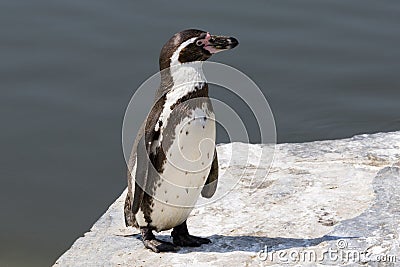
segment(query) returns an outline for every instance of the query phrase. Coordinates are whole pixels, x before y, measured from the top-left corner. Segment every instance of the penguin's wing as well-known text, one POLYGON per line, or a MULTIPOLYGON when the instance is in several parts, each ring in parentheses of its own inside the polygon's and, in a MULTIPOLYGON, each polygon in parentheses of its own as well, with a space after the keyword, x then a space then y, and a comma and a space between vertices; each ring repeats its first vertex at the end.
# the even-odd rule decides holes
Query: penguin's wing
POLYGON ((135 184, 134 195, 132 209, 133 214, 137 213, 141 205, 143 199, 144 193, 147 183, 148 169, 149 163, 149 159, 145 145, 145 136, 142 136, 139 140, 137 145, 136 154, 136 163, 135 184))
POLYGON ((217 152, 215 148, 214 155, 214 159, 211 166, 210 172, 207 179, 205 184, 201 192, 201 195, 206 198, 211 198, 214 194, 216 190, 218 181, 218 161, 217 152))
MULTIPOLYGON (((130 158, 129 166, 128 175, 135 165, 136 164, 135 182, 134 193, 133 201, 131 210, 133 214, 137 213, 141 205, 143 199, 144 193, 147 187, 149 175, 149 168, 154 168, 151 162, 149 157, 152 144, 158 137, 159 133, 155 131, 155 126, 161 113, 165 99, 161 97, 153 106, 146 120, 142 125, 135 140, 132 152, 130 158)), ((133 191, 128 189, 128 194, 133 191)), ((131 179, 128 177, 128 181, 131 179)), ((133 186, 131 183, 131 189, 133 186)), ((129 181, 128 184, 129 187, 129 181)))
MULTIPOLYGON (((137 164, 137 150, 139 142, 143 142, 144 130, 146 122, 145 120, 141 126, 134 142, 131 152, 129 160, 127 166, 127 170, 128 190, 124 206, 124 212, 125 222, 126 226, 136 226, 135 215, 139 209, 142 197, 142 193, 141 188, 136 188, 135 177, 138 177, 138 173, 133 173, 136 165, 136 172, 138 171, 137 164)), ((144 170, 141 167, 140 170, 144 170)))

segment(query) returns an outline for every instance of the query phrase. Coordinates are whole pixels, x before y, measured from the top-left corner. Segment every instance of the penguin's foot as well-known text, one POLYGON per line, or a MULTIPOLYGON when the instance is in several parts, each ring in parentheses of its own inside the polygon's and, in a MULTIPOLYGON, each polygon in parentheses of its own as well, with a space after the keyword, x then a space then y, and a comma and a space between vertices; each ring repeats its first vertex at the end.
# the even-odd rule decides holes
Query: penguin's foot
POLYGON ((179 250, 179 248, 173 244, 169 242, 162 241, 155 238, 151 240, 143 240, 144 246, 149 249, 156 253, 163 252, 174 252, 178 250, 179 250))
POLYGON ((178 226, 174 228, 171 234, 173 238, 173 241, 174 245, 185 247, 185 246, 190 247, 198 247, 202 245, 202 244, 206 244, 211 243, 211 240, 206 238, 198 237, 189 234, 187 229, 186 220, 185 222, 178 226))
POLYGON ((181 235, 175 236, 173 237, 173 241, 174 245, 185 247, 198 247, 202 245, 202 244, 206 244, 211 243, 211 240, 206 238, 199 237, 191 235, 187 234, 189 235, 181 235))
POLYGON ((175 245, 169 242, 163 241, 155 238, 154 233, 153 235, 152 230, 146 227, 144 227, 140 229, 144 246, 149 249, 156 253, 163 252, 174 252, 178 250, 180 249, 175 245))

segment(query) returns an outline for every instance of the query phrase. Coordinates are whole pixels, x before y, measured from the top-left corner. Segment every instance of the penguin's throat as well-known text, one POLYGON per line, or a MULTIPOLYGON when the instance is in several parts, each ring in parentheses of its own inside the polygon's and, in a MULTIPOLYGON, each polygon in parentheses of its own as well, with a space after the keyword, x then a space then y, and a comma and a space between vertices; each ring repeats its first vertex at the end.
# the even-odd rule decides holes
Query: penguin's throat
POLYGON ((200 82, 205 82, 206 80, 203 73, 202 68, 202 64, 199 62, 192 62, 190 63, 184 63, 175 65, 170 67, 170 72, 173 82, 173 86, 172 90, 178 90, 183 87, 193 87, 193 90, 195 90, 195 85, 200 82))
POLYGON ((157 141, 153 143, 152 151, 155 151, 156 147, 160 146, 163 136, 162 132, 163 128, 167 125, 169 118, 175 106, 185 100, 193 94, 197 95, 195 91, 199 91, 206 89, 206 81, 204 75, 202 71, 201 64, 193 63, 184 63, 171 67, 171 76, 173 80, 173 85, 171 89, 166 92, 165 96, 165 100, 162 111, 158 119, 159 123, 157 123, 154 130, 161 132, 157 141))
MULTIPOLYGON (((158 123, 155 127, 155 132, 162 128, 160 125, 164 125, 164 128, 167 124, 167 122, 175 106, 183 101, 187 101, 190 96, 194 93, 196 95, 197 90, 199 93, 200 91, 206 89, 206 82, 203 80, 197 79, 199 80, 194 80, 188 81, 185 83, 181 83, 178 87, 174 84, 172 88, 165 95, 165 100, 162 111, 160 115, 158 120, 162 124, 158 123)), ((207 91, 206 91, 203 97, 206 97, 207 91)))

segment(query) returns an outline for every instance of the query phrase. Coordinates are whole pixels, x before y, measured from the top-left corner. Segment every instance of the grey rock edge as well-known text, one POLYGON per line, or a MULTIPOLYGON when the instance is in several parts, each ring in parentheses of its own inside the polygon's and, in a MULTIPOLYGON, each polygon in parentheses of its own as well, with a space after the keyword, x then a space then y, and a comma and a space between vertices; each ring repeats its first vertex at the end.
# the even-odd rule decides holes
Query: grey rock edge
MULTIPOLYGON (((182 248, 176 253, 153 253, 143 247, 136 229, 124 227, 123 212, 124 192, 84 236, 77 239, 70 249, 57 260, 54 266, 261 266, 400 266, 400 222, 400 132, 359 135, 349 139, 321 141, 306 143, 280 144, 275 146, 275 157, 270 169, 270 161, 262 159, 258 168, 253 161, 264 148, 271 150, 271 146, 236 143, 219 145, 217 150, 220 160, 221 182, 219 190, 232 186, 222 181, 232 181, 232 177, 241 177, 230 192, 215 202, 195 208, 189 217, 188 224, 191 234, 210 237, 212 244, 196 248, 182 248)), ((160 232, 159 238, 169 240, 169 232, 160 232)))

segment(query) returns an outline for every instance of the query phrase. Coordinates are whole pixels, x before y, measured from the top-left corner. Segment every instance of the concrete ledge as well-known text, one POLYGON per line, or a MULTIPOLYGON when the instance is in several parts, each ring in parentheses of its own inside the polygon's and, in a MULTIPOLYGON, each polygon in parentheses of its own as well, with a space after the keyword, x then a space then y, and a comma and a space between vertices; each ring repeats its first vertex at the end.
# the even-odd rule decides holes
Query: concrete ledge
MULTIPOLYGON (((306 143, 280 144, 276 146, 274 162, 267 178, 263 180, 257 190, 250 189, 244 178, 228 195, 213 203, 195 209, 188 221, 189 229, 192 234, 211 237, 212 244, 196 248, 183 248, 177 253, 156 254, 145 249, 139 239, 138 230, 125 228, 123 217, 123 205, 125 192, 112 204, 106 212, 83 237, 78 238, 71 248, 58 259, 54 266, 184 266, 188 265, 203 266, 280 266, 284 264, 292 265, 311 266, 343 265, 396 266, 400 263, 399 245, 400 223, 400 193, 398 187, 400 183, 400 132, 356 136, 350 139, 321 141, 306 143)), ((241 165, 240 157, 241 151, 248 150, 256 156, 263 145, 235 143, 217 146, 222 169, 224 173, 220 179, 241 175, 245 166, 241 165), (235 151, 233 155, 236 160, 228 161, 229 156, 227 151, 235 151)), ((161 238, 169 239, 169 232, 161 232, 161 238)))

